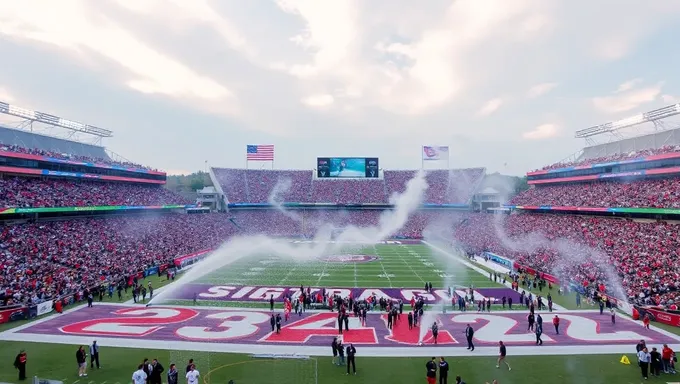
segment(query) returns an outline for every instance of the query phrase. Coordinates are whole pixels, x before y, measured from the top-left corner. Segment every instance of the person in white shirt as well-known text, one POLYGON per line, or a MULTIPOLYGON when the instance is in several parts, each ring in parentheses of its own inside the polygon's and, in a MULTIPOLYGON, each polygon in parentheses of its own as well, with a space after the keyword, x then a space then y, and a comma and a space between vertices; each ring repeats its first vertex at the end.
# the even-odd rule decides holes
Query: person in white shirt
MULTIPOLYGON (((639 351, 637 356, 638 358, 639 364, 641 369, 642 377, 646 380, 648 379, 648 375, 649 365, 651 360, 651 356, 648 352, 648 350, 646 347, 639 351)), ((194 383, 192 384, 196 384, 198 383, 194 383)))
POLYGON ((198 384, 198 380, 200 375, 198 370, 196 370, 194 365, 191 365, 189 372, 186 373, 186 377, 187 381, 188 384, 198 384))
POLYGON ((138 370, 134 372, 132 376, 132 380, 133 384, 146 384, 147 376, 146 372, 144 372, 144 366, 145 365, 141 364, 138 366, 138 370))

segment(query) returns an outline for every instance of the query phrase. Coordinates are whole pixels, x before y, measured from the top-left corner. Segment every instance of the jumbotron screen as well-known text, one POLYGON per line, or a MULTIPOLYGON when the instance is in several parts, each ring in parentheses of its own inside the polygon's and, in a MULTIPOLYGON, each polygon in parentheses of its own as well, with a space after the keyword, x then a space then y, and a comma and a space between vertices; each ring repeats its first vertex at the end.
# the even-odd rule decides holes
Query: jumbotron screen
POLYGON ((359 158, 355 157, 337 158, 324 157, 322 158, 317 158, 317 178, 379 178, 379 162, 378 158, 359 158))

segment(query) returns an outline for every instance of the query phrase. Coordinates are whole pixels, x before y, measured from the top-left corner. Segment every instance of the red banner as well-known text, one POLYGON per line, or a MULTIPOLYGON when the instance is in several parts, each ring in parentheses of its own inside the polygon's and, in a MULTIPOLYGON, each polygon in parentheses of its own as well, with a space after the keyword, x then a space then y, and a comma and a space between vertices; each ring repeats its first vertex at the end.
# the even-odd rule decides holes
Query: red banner
POLYGON ((203 257, 205 257, 207 253, 211 252, 213 250, 206 250, 202 251, 187 255, 176 258, 174 261, 175 266, 181 266, 186 263, 190 262, 191 260, 196 259, 203 257))
POLYGON ((20 313, 25 311, 26 307, 20 307, 18 308, 14 308, 10 309, 0 310, 0 324, 2 324, 6 323, 10 321, 12 316, 16 313, 20 313))
POLYGON ((649 314, 650 320, 655 321, 660 323, 677 327, 680 327, 680 314, 673 313, 665 311, 660 308, 650 307, 638 307, 634 307, 639 311, 640 317, 644 317, 645 314, 649 314))
POLYGON ((559 280, 555 277, 549 274, 545 273, 541 273, 534 269, 526 266, 515 263, 513 267, 516 269, 521 269, 527 273, 531 274, 532 275, 540 277, 553 284, 559 284, 559 280))

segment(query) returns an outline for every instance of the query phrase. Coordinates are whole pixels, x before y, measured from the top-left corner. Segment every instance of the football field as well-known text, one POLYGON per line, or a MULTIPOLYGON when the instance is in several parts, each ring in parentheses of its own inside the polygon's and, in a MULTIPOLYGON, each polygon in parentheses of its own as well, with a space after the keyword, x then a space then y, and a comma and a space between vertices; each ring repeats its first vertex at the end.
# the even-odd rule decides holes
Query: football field
MULTIPOLYGON (((347 247, 304 262, 294 262, 275 253, 253 255, 212 271, 210 260, 193 267, 205 273, 196 280, 185 283, 179 277, 177 289, 168 289, 151 307, 122 300, 95 302, 93 309, 82 306, 71 308, 61 315, 49 315, 35 321, 26 322, 0 333, 0 358, 10 362, 21 348, 29 355, 29 374, 61 381, 66 384, 127 384, 137 364, 144 358, 158 358, 167 368, 171 362, 178 364, 181 373, 188 359, 193 358, 202 374, 201 383, 259 383, 298 384, 373 383, 377 382, 410 383, 424 382, 424 364, 432 356, 447 356, 452 367, 449 380, 460 374, 467 383, 484 383, 496 378, 501 383, 638 383, 638 366, 619 364, 622 353, 635 362, 631 352, 637 340, 644 339, 651 345, 670 344, 676 346, 680 342, 676 336, 655 328, 646 332, 630 319, 622 318, 615 324, 593 310, 541 312, 549 325, 553 315, 559 315, 564 323, 563 332, 556 333, 548 324, 543 337, 545 345, 536 346, 534 333, 526 329, 526 308, 516 306, 512 311, 499 305, 499 297, 519 294, 489 278, 488 272, 470 264, 459 256, 417 242, 384 242, 376 245, 347 247), (403 299, 408 313, 410 297, 421 296, 429 304, 448 303, 446 313, 437 305, 429 305, 429 320, 440 324, 439 344, 434 344, 429 326, 409 328, 402 319, 389 328, 384 313, 372 310, 364 324, 350 317, 349 328, 339 336, 337 314, 327 310, 309 310, 284 321, 280 334, 270 330, 270 315, 283 313, 281 304, 284 296, 298 293, 301 285, 317 293, 323 288, 327 292, 359 298, 375 295, 403 299), (73 355, 78 345, 89 345, 95 338, 102 349, 102 369, 92 369, 88 378, 77 377, 73 355), (329 344, 334 337, 356 345, 358 376, 345 376, 345 369, 331 364, 329 344), (475 288, 475 299, 490 299, 495 304, 490 312, 459 312, 450 306, 449 287, 461 295, 471 286, 475 288), (505 340, 513 370, 495 369, 498 340, 505 340), (475 352, 466 351, 463 333, 467 323, 475 327, 475 352), (274 311, 269 311, 269 301, 272 297, 276 303, 274 311), (423 290, 427 281, 434 287, 430 293, 423 290), (262 354, 274 354, 277 358, 254 358, 262 354)), ((15 371, 0 371, 0 382, 17 383, 15 371)), ((139 283, 152 282, 157 288, 162 281, 153 276, 139 283)))
POLYGON ((335 254, 321 255, 318 260, 298 263, 273 255, 260 255, 239 260, 200 279, 200 283, 269 286, 290 286, 377 288, 421 288, 429 281, 435 288, 443 288, 445 283, 466 287, 488 287, 497 286, 486 277, 472 271, 462 264, 442 256, 435 257, 434 251, 424 244, 379 244, 372 246, 343 250, 335 254))
MULTIPOLYGON (((445 300, 450 303, 449 288, 463 295, 466 288, 502 288, 501 280, 495 282, 487 275, 472 270, 462 262, 461 258, 441 253, 422 243, 411 241, 394 241, 368 246, 344 247, 334 252, 322 254, 311 260, 300 262, 274 253, 249 256, 207 273, 188 284, 180 291, 161 298, 153 303, 186 305, 191 304, 217 306, 267 306, 269 299, 273 293, 278 307, 281 303, 277 290, 284 287, 291 293, 300 287, 331 290, 342 296, 352 294, 355 298, 370 290, 380 289, 386 295, 408 302, 412 296, 418 296, 428 282, 432 285, 434 292, 429 302, 445 300), (232 293, 228 298, 219 294, 229 286, 232 293), (412 292, 412 294, 398 292, 412 292)), ((210 269, 210 261, 198 267, 210 269)))

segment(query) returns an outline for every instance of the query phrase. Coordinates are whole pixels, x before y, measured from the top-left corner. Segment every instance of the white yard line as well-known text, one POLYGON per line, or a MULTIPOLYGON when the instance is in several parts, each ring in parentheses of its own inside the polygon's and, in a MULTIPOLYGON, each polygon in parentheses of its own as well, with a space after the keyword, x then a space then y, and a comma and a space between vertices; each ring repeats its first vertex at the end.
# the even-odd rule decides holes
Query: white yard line
POLYGON ((328 258, 324 263, 324 266, 321 272, 317 281, 316 286, 319 286, 321 281, 323 278, 326 270, 330 262, 328 258))
MULTIPOLYGON (((378 258, 378 262, 379 262, 383 272, 388 281, 389 285, 389 288, 393 288, 392 282, 387 271, 386 270, 380 258, 378 258)), ((375 254, 377 254, 377 248, 374 246, 373 246, 375 254)))
POLYGON ((297 269, 297 267, 293 267, 295 268, 291 268, 287 274, 281 279, 277 285, 277 286, 281 286, 297 269))
POLYGON ((425 281, 413 268, 406 260, 401 253, 396 254, 399 256, 402 261, 419 280, 424 284, 426 283, 425 281))
POLYGON ((358 277, 357 268, 357 264, 355 261, 354 266, 354 287, 357 288, 358 288, 358 277))

